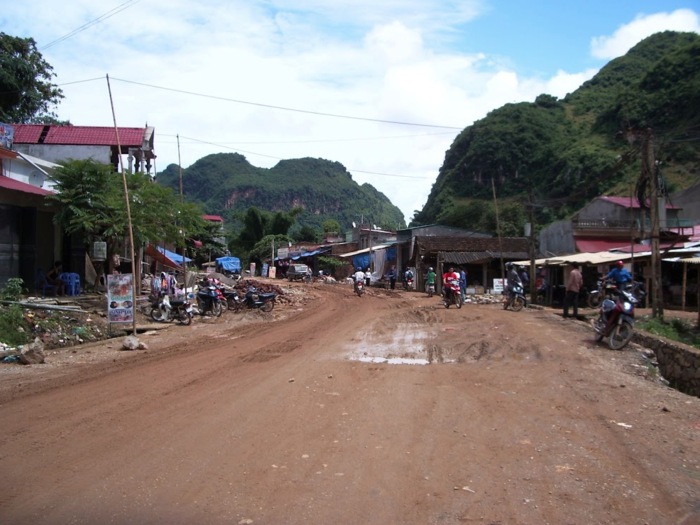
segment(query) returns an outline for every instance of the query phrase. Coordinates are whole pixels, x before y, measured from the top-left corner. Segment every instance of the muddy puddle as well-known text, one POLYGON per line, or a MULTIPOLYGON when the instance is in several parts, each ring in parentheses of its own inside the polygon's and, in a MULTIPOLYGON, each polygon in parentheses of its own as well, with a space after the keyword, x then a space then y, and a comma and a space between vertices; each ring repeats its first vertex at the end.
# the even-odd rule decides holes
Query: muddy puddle
POLYGON ((348 345, 348 353, 347 358, 351 360, 369 363, 381 363, 401 365, 426 365, 434 362, 433 357, 437 334, 424 324, 410 323, 398 323, 391 327, 387 327, 383 330, 371 329, 359 334, 355 341, 348 345))

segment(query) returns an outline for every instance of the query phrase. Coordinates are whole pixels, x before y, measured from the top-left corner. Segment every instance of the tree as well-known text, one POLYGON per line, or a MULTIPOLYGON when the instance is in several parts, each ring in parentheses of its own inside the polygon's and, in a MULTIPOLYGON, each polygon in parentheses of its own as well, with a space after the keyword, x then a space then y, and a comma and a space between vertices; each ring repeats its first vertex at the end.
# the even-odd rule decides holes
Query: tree
POLYGON ((341 231, 340 224, 335 219, 330 219, 323 222, 322 227, 324 233, 340 233, 341 231))
MULTIPOLYGON (((59 203, 60 208, 55 217, 55 222, 63 226, 67 234, 82 232, 85 236, 85 242, 89 243, 99 239, 108 243, 109 253, 113 253, 122 239, 128 236, 128 223, 122 178, 111 166, 89 159, 63 162, 54 172, 57 193, 47 198, 59 203)), ((139 172, 126 174, 135 247, 148 242, 170 242, 182 247, 187 239, 194 237, 204 230, 205 226, 201 208, 193 204, 180 202, 173 190, 152 183, 148 175, 139 172)))
POLYGON ((303 225, 299 230, 292 232, 291 237, 297 242, 312 242, 314 243, 319 242, 321 236, 318 230, 313 227, 309 225, 303 225))
POLYGON ((55 75, 52 68, 43 58, 36 48, 36 42, 31 38, 13 37, 4 33, 0 33, 0 121, 8 123, 36 123, 49 121, 56 122, 56 116, 50 109, 60 101, 64 96, 62 92, 51 80, 55 75))

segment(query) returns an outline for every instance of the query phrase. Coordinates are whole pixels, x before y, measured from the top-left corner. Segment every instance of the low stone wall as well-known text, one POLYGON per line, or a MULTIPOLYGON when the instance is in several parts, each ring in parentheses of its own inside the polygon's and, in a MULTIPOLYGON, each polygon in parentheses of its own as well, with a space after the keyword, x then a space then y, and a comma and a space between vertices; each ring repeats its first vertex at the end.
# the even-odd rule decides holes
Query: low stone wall
POLYGON ((639 331, 635 330, 633 341, 645 347, 652 349, 655 353, 661 375, 669 382, 672 387, 684 393, 700 397, 700 350, 639 331))

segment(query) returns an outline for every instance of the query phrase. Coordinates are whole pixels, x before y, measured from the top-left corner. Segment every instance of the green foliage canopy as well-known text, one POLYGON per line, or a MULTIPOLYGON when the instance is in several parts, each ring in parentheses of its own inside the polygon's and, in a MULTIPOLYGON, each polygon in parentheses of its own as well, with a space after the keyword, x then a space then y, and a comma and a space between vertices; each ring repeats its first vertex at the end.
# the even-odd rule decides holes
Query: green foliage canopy
POLYGON ((0 122, 12 123, 56 122, 56 116, 50 109, 64 97, 62 91, 55 85, 50 82, 54 76, 53 69, 44 59, 36 47, 36 42, 31 38, 14 37, 0 32, 0 122))

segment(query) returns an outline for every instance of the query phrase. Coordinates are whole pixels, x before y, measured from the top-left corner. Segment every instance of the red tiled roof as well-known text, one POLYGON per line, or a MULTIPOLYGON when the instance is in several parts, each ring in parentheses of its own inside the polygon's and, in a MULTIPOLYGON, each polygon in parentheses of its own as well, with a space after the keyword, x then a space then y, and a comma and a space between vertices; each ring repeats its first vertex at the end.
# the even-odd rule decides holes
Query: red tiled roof
POLYGON ((210 221, 217 222, 223 222, 223 218, 221 216, 215 215, 203 215, 203 219, 210 221))
MULTIPOLYGON (((597 197, 602 200, 628 208, 638 209, 640 208, 639 203, 636 198, 625 197, 607 196, 597 197)), ((679 208, 670 204, 666 204, 666 209, 679 209, 679 208)))
MULTIPOLYGON (((57 145, 80 145, 113 146, 117 145, 115 129, 110 127, 69 126, 47 125, 26 125, 17 124, 13 125, 15 130, 14 144, 35 144, 39 143, 57 145), (48 130, 43 141, 39 142, 46 127, 48 130)), ((119 127, 119 140, 122 147, 141 147, 144 140, 145 128, 129 128, 119 127)))
POLYGON ((44 196, 54 194, 54 192, 47 190, 4 176, 0 176, 0 187, 11 190, 16 191, 44 196))

